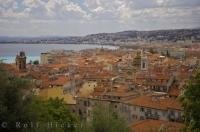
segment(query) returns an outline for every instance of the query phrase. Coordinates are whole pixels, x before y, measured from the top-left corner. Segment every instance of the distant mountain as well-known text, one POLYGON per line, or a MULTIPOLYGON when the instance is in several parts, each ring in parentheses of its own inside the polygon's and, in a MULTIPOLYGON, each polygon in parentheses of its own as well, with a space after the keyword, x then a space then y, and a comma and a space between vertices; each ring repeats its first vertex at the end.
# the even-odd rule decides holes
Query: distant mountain
POLYGON ((0 43, 45 43, 49 44, 53 43, 64 44, 83 44, 87 43, 96 44, 113 44, 118 45, 126 43, 141 42, 139 41, 152 42, 160 41, 171 42, 184 41, 188 40, 192 41, 196 41, 200 42, 200 28, 196 29, 182 29, 164 30, 144 31, 127 31, 112 33, 104 33, 92 34, 84 36, 76 37, 77 36, 67 37, 8 37, 4 36, 0 37, 0 43))

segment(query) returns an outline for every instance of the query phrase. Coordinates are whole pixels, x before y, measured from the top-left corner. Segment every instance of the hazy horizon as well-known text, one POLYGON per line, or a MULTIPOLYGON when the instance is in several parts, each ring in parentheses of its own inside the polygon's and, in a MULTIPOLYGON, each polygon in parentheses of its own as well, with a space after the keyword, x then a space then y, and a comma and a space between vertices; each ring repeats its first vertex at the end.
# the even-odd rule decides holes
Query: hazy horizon
POLYGON ((172 30, 185 30, 200 29, 200 27, 196 27, 192 28, 180 28, 176 29, 178 28, 170 29, 163 29, 149 30, 125 30, 113 32, 100 32, 94 33, 83 35, 78 35, 80 36, 76 35, 70 35, 72 36, 68 35, 69 36, 65 35, 39 35, 31 36, 27 35, 23 36, 13 35, 6 35, 8 36, 4 35, 0 35, 0 37, 16 38, 39 38, 54 37, 62 37, 60 38, 65 37, 84 37, 88 35, 96 34, 107 33, 116 33, 130 31, 136 31, 140 32, 141 31, 141 32, 145 31, 143 32, 153 31, 157 31, 172 30))

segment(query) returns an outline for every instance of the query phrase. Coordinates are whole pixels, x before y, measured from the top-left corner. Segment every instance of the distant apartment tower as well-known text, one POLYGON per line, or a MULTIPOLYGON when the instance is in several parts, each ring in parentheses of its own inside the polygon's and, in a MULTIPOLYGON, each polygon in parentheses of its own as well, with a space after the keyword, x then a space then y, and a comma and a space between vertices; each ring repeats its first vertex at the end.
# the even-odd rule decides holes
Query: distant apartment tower
POLYGON ((26 59, 25 52, 21 51, 20 51, 19 55, 18 53, 15 60, 16 62, 16 67, 19 69, 17 70, 24 71, 26 70, 26 59))
POLYGON ((54 60, 52 54, 47 52, 45 53, 41 53, 40 60, 41 58, 41 64, 52 64, 54 60))

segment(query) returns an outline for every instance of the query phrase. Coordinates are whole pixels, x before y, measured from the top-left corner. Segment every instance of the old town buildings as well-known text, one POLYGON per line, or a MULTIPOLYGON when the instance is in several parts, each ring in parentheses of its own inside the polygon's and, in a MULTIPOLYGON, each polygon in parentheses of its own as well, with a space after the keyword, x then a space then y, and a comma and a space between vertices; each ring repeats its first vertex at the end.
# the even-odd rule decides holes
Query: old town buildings
MULTIPOLYGON (((63 98, 67 105, 69 105, 71 111, 85 120, 90 120, 92 110, 96 105, 101 104, 108 108, 111 107, 126 119, 131 128, 140 129, 147 129, 142 127, 142 123, 144 125, 149 123, 157 129, 159 125, 163 124, 167 125, 172 130, 176 129, 173 125, 176 125, 182 127, 183 119, 183 109, 177 97, 182 93, 183 87, 186 81, 191 78, 199 64, 198 58, 190 57, 187 58, 177 57, 174 52, 172 57, 166 55, 159 52, 151 53, 149 48, 145 49, 136 49, 132 50, 122 49, 111 50, 105 49, 98 49, 84 50, 79 52, 65 51, 58 51, 43 53, 41 55, 41 64, 36 66, 34 65, 29 65, 26 74, 22 76, 31 77, 35 83, 35 93, 45 99, 58 97, 59 98, 63 98)), ((26 69, 25 60, 26 58, 24 52, 21 52, 16 58, 16 66, 21 70, 26 69)), ((180 55, 178 51, 177 56, 180 55)), ((159 51, 159 48, 155 50, 159 51)))

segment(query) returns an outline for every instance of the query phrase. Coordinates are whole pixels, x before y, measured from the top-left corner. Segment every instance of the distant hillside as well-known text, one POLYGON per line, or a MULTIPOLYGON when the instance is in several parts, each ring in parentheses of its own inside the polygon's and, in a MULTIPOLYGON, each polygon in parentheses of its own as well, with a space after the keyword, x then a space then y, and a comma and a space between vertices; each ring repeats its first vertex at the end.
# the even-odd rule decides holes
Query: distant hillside
POLYGON ((0 37, 0 43, 45 43, 49 44, 54 43, 67 44, 71 43, 76 44, 82 44, 86 43, 97 44, 113 44, 118 45, 126 43, 138 42, 142 41, 149 42, 159 41, 170 42, 184 41, 188 40, 192 41, 196 41, 200 42, 200 28, 198 29, 184 29, 164 30, 144 31, 126 31, 114 33, 102 33, 87 35, 88 36, 74 37, 0 37))
POLYGON ((88 35, 82 39, 85 41, 89 41, 106 42, 110 43, 115 42, 128 42, 147 41, 167 41, 172 42, 189 40, 196 41, 200 41, 200 29, 179 29, 175 30, 164 30, 146 31, 126 31, 114 33, 104 33, 88 35))

